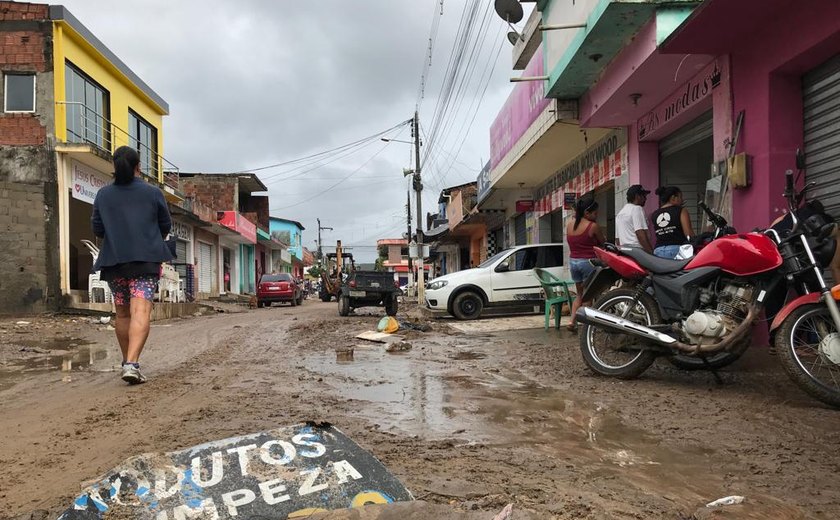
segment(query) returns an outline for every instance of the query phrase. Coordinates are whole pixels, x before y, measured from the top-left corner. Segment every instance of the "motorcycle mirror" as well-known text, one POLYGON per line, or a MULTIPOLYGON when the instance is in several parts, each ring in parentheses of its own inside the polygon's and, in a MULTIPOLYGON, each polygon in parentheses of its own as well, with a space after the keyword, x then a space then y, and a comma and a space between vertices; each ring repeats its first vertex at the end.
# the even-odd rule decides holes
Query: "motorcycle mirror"
POLYGON ((797 148, 796 151, 796 165, 797 169, 802 170, 806 169, 805 168, 805 156, 801 149, 797 148))

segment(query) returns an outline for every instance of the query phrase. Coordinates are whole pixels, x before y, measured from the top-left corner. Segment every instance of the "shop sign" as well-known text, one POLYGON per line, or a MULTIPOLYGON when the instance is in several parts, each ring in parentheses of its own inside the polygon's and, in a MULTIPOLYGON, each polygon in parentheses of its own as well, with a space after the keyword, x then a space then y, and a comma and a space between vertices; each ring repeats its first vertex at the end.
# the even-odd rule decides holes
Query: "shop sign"
POLYGON ((86 487, 70 507, 60 516, 60 520, 89 520, 109 518, 127 518, 150 520, 191 518, 226 519, 236 518, 277 520, 360 506, 413 500, 411 493, 375 458, 333 426, 299 425, 291 427, 217 441, 166 454, 147 454, 132 458, 86 487))
POLYGON ((481 203, 490 192, 490 162, 488 161, 482 169, 477 178, 477 203, 481 203))
POLYGON ((72 196, 76 199, 91 204, 93 204, 96 195, 101 188, 111 183, 111 179, 82 164, 75 161, 71 161, 71 176, 72 196))
MULTIPOLYGON (((518 82, 492 124, 490 130, 490 146, 491 150, 490 167, 495 168, 551 102, 545 95, 545 81, 518 82)), ((542 45, 540 45, 529 62, 522 75, 526 77, 545 76, 545 71, 542 45)))
POLYGON ((191 242, 193 233, 192 232, 192 226, 173 220, 171 230, 171 234, 184 241, 191 242))
POLYGON ((217 219, 220 224, 240 234, 252 244, 256 244, 257 240, 256 230, 256 226, 236 211, 217 212, 217 219))
POLYGON ((515 213, 524 213, 533 211, 535 204, 533 200, 520 200, 515 202, 515 213))
POLYGON ((565 209, 569 209, 570 210, 574 209, 575 204, 579 197, 579 193, 575 192, 564 192, 564 205, 565 209))
POLYGON ((652 135, 676 119, 682 114, 699 104, 711 94, 712 90, 721 83, 724 72, 716 61, 709 65, 682 86, 656 108, 638 120, 637 125, 639 140, 652 139, 652 135))

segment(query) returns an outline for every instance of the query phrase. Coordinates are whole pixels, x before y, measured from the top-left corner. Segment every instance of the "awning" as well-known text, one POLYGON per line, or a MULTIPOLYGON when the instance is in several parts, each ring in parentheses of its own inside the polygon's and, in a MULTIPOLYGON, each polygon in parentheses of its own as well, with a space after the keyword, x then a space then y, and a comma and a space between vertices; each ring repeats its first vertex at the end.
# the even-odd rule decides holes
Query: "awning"
POLYGON ((257 230, 256 226, 239 213, 235 211, 223 211, 217 213, 217 218, 220 225, 233 231, 242 238, 240 243, 245 244, 256 244, 257 240, 257 230))

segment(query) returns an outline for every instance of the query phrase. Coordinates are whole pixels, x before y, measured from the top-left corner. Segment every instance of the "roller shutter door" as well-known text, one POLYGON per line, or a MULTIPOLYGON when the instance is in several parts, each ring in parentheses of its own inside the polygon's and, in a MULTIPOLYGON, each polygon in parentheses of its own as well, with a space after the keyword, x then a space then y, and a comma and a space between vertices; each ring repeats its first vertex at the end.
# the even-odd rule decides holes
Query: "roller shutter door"
POLYGON ((515 231, 515 245, 525 245, 527 241, 526 215, 524 213, 519 215, 515 219, 514 223, 515 231))
POLYGON ((204 243, 198 242, 199 250, 199 292, 208 293, 212 291, 212 275, 213 271, 212 260, 212 246, 204 243))
MULTIPOLYGON (((712 112, 709 111, 668 136, 659 141, 660 169, 660 182, 662 186, 676 186, 681 189, 686 203, 685 207, 688 211, 695 229, 700 229, 697 201, 704 199, 706 184, 710 176, 713 153, 713 123, 712 112)), ((652 193, 648 198, 654 198, 658 205, 658 198, 652 193)), ((644 186, 653 193, 655 186, 644 186)))
POLYGON ((176 270, 183 279, 187 276, 186 269, 186 265, 183 264, 189 263, 187 255, 188 253, 188 242, 181 240, 177 240, 176 245, 176 254, 177 258, 173 261, 178 265, 175 266, 176 270))
POLYGON ((824 205, 828 213, 836 218, 840 217, 840 140, 840 55, 803 76, 804 150, 806 157, 806 182, 817 182, 816 187, 807 195, 811 198, 818 198, 824 205))

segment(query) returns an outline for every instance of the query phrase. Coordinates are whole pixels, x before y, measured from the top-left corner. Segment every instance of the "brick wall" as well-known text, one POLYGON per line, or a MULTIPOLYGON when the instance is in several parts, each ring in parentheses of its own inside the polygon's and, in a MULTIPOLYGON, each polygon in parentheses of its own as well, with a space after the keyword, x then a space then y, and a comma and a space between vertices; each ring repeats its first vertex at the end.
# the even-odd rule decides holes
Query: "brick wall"
POLYGON ((0 21, 19 20, 42 20, 48 18, 49 4, 38 4, 22 2, 0 1, 0 21))
POLYGON ((253 223, 258 227, 264 230, 268 231, 270 227, 269 216, 269 196, 240 195, 240 211, 253 223))
POLYGON ((182 175, 180 182, 182 191, 186 197, 191 198, 215 211, 239 211, 238 202, 238 181, 234 178, 208 177, 196 175, 198 176, 184 177, 182 175))
MULTIPOLYGON (((0 1, 0 73, 15 72, 28 72, 36 74, 36 114, 7 114, 0 112, 0 145, 41 145, 45 143, 53 115, 52 74, 43 74, 52 71, 52 25, 48 18, 48 5, 0 1)), ((4 82, 0 81, 0 99, 3 98, 4 82)))

